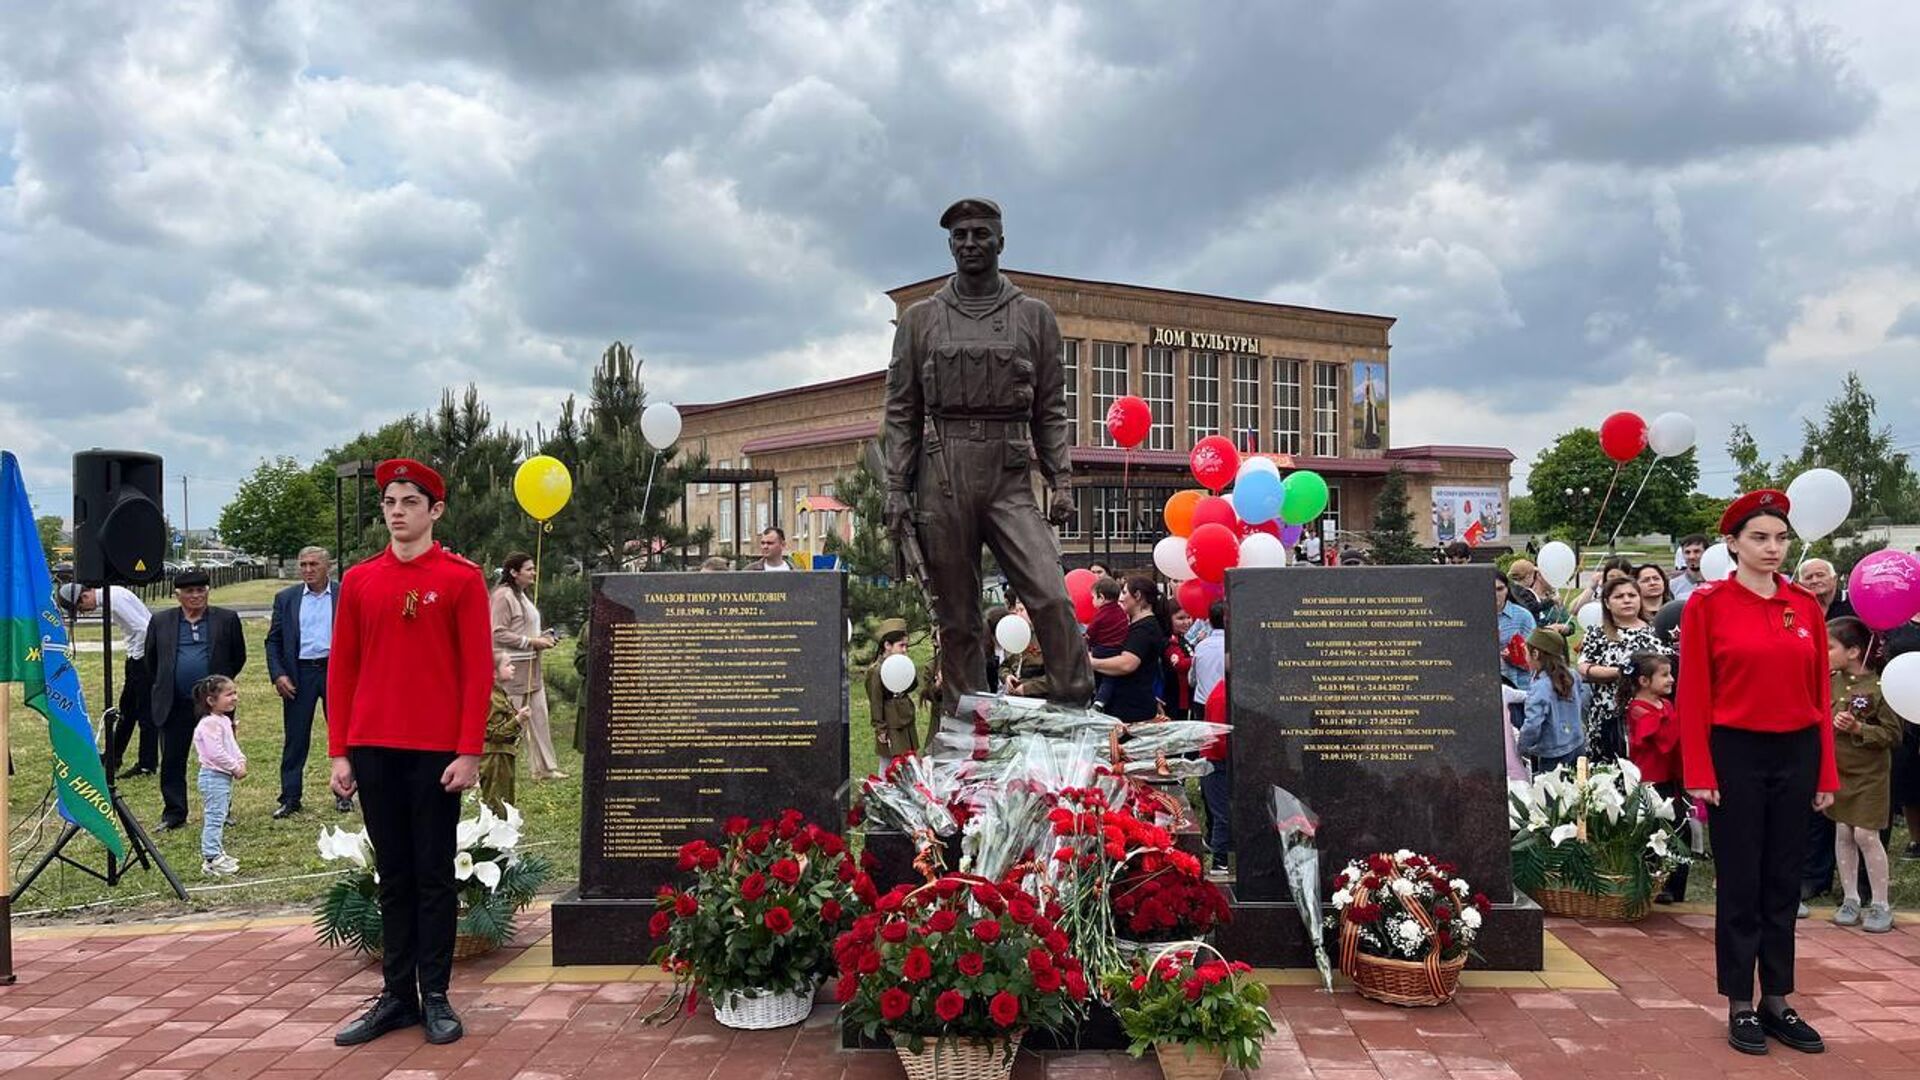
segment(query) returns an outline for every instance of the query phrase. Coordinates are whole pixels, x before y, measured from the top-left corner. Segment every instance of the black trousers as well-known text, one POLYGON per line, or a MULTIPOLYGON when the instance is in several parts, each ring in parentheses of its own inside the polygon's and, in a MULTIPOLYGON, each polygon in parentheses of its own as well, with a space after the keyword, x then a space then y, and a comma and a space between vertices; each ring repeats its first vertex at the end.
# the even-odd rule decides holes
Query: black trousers
POLYGON ((184 823, 188 817, 186 770, 194 732, 197 722, 191 702, 187 697, 176 697, 168 713, 168 720, 160 729, 160 786, 163 802, 162 823, 184 823))
POLYGON ((383 924, 383 974, 386 991, 404 1002, 417 1003, 420 994, 447 993, 457 928, 458 901, 454 862, 460 796, 443 790, 439 778, 455 756, 452 752, 417 751, 375 747, 352 747, 348 751, 379 876, 379 899, 383 924))
POLYGON ((1708 808, 1717 878, 1715 939, 1718 988, 1722 995, 1740 1002, 1753 1001, 1756 964, 1762 995, 1785 995, 1794 991, 1795 925, 1808 832, 1806 819, 1817 785, 1820 756, 1819 734, 1812 726, 1793 733, 1767 733, 1716 727, 1711 732, 1710 752, 1719 784, 1720 806, 1708 808))
POLYGON ((1808 899, 1827 894, 1833 890, 1837 869, 1837 857, 1835 851, 1835 823, 1823 813, 1812 811, 1809 806, 1805 829, 1807 834, 1805 862, 1802 869, 1800 891, 1803 898, 1808 899))
POLYGON ((296 687, 295 697, 283 701, 284 744, 280 764, 280 786, 279 803, 298 806, 303 800, 304 772, 309 756, 316 706, 326 701, 327 659, 314 660, 300 660, 293 676, 296 687))
POLYGON ((151 674, 144 661, 127 658, 123 669, 124 675, 117 706, 119 717, 110 735, 108 765, 109 771, 118 772, 122 766, 125 752, 136 731, 139 735, 135 766, 148 770, 158 770, 160 738, 151 715, 151 674))

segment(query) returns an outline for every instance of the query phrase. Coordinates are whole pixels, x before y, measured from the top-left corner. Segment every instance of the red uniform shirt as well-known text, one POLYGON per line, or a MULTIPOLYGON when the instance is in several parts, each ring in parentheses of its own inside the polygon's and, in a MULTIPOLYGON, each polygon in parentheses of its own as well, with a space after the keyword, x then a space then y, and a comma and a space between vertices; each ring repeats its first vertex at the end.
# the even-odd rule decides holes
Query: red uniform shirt
POLYGON ((436 544, 413 560, 400 561, 389 547, 378 556, 352 567, 341 580, 329 664, 327 712, 330 756, 343 757, 350 746, 370 746, 479 755, 482 751, 493 678, 490 602, 480 568, 436 544))
POLYGON ((1636 698, 1629 702, 1626 717, 1629 736, 1629 758, 1640 771, 1645 782, 1657 784, 1682 780, 1679 721, 1673 703, 1665 700, 1654 702, 1636 698))
POLYGON ((1787 733, 1815 726, 1820 734, 1821 758, 1817 791, 1838 792, 1829 703, 1828 645, 1824 617, 1818 602, 1811 593, 1778 575, 1776 595, 1764 598, 1732 579, 1698 586, 1687 600, 1681 624, 1678 698, 1685 786, 1690 789, 1716 789, 1718 784, 1710 751, 1710 732, 1715 725, 1753 731, 1787 733))

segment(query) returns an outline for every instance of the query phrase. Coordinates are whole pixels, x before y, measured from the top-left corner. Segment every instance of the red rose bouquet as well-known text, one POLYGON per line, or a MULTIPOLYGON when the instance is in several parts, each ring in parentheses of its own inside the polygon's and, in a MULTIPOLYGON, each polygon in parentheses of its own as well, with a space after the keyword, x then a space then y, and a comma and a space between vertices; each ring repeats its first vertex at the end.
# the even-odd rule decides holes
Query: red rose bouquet
POLYGON ((1197 943, 1170 946, 1134 973, 1112 972, 1102 980, 1129 1041, 1129 1053, 1140 1058, 1150 1046, 1164 1058, 1169 1052, 1190 1062, 1203 1055, 1220 1064, 1248 1071, 1259 1065, 1262 1037, 1277 1030, 1265 1006, 1269 993, 1244 962, 1227 962, 1209 947, 1197 943), (1202 960, 1199 949, 1214 953, 1212 959, 1202 960))
POLYGON ((1089 988, 1082 964, 1069 953, 1067 936, 1057 928, 1058 906, 1041 904, 1015 884, 995 884, 970 875, 948 875, 914 890, 904 885, 880 897, 873 911, 860 916, 833 945, 840 973, 835 993, 845 1017, 870 1037, 885 1029, 908 1053, 921 1054, 929 1040, 1016 1041, 1023 1028, 1058 1031, 1080 1017, 1089 988))
POLYGON ((727 821, 721 847, 696 839, 680 848, 678 869, 691 874, 694 882, 683 891, 663 885, 649 927, 653 937, 665 939, 651 958, 676 976, 675 991, 653 1016, 669 1016, 682 1001, 691 1012, 701 991, 721 1005, 732 1005, 739 997, 787 993, 810 997, 817 979, 830 970, 832 940, 850 921, 861 896, 874 898, 873 885, 849 854, 841 837, 806 821, 798 811, 788 809, 776 819, 754 823, 741 816, 727 821))
POLYGON ((1143 823, 1127 813, 1107 814, 1110 829, 1117 829, 1123 839, 1123 861, 1111 887, 1115 926, 1122 937, 1139 941, 1165 941, 1191 939, 1211 932, 1216 926, 1231 919, 1231 911, 1218 885, 1206 880, 1199 859, 1176 848, 1166 829, 1143 823))

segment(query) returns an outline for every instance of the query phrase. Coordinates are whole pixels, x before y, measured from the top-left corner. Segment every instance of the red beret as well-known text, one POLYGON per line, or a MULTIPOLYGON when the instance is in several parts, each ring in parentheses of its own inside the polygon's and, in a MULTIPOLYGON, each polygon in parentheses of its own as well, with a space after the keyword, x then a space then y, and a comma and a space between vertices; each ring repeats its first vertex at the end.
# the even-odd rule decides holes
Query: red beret
POLYGON ((422 488, 436 501, 445 501, 445 486, 442 477, 432 468, 416 460, 401 458, 384 460, 376 466, 374 477, 378 488, 382 491, 391 483, 397 480, 412 482, 422 488))
POLYGON ((1784 492, 1774 489, 1760 489, 1741 495, 1730 504, 1719 521, 1719 532, 1723 535, 1731 535, 1752 516, 1761 511, 1776 512, 1783 517, 1790 512, 1790 501, 1784 492))

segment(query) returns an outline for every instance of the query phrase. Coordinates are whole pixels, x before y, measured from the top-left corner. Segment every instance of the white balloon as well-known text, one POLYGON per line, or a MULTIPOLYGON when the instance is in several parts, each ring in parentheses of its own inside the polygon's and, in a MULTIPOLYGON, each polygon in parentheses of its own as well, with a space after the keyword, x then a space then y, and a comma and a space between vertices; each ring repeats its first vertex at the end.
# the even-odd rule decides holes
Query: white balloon
POLYGON ((641 432, 647 443, 656 449, 663 450, 673 445, 680 436, 682 428, 682 418, 676 407, 666 402, 654 402, 644 408, 640 421, 641 432))
POLYGON ((1286 565, 1286 548, 1278 538, 1266 532, 1254 532, 1242 539, 1240 546, 1239 567, 1280 567, 1286 565))
POLYGON ((1179 536, 1167 536, 1156 542, 1153 551, 1153 562, 1160 573, 1172 581, 1185 581, 1194 577, 1195 573, 1187 561, 1187 539, 1179 536))
POLYGON ((1279 478, 1280 474, 1277 464, 1270 458, 1254 456, 1244 458, 1236 476, 1236 480, 1243 478, 1251 472, 1258 471, 1264 471, 1279 478))
POLYGON ((1657 416, 1650 424, 1648 430, 1648 443, 1658 457, 1673 457, 1684 453, 1695 445, 1697 436, 1696 425, 1690 416, 1678 412, 1668 412, 1657 416))
POLYGON ((880 671, 882 684, 889 691, 895 693, 904 693, 914 684, 916 673, 912 659, 905 654, 894 654, 886 657, 881 663, 880 671))
POLYGON ((1599 601, 1589 601, 1578 610, 1576 618, 1580 626, 1590 631, 1600 626, 1602 622, 1602 606, 1599 601))
POLYGON ((1577 567, 1577 560, 1571 547, 1562 541, 1551 541, 1540 548, 1536 564, 1538 569, 1556 589, 1565 589, 1573 583, 1577 567))
POLYGON ((995 632, 996 642, 1003 651, 1010 655, 1023 653, 1032 641, 1032 628, 1026 619, 1016 614, 1008 614, 998 622, 995 632))
POLYGON ((1884 700, 1899 715, 1910 723, 1920 725, 1920 652, 1909 652, 1894 658, 1883 670, 1880 677, 1880 687, 1884 700))
POLYGON ((1701 560, 1701 573, 1706 581, 1717 581, 1728 577, 1734 570, 1734 561, 1726 543, 1722 541, 1711 545, 1703 554, 1701 560))
POLYGON ((1786 492, 1790 505, 1788 520, 1801 540, 1810 543, 1818 540, 1833 532, 1846 520, 1852 505, 1852 491, 1846 479, 1832 469, 1816 468, 1800 474, 1789 485, 1786 492))

